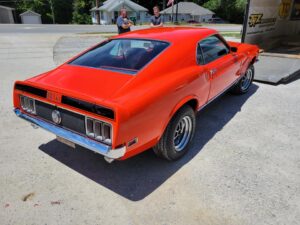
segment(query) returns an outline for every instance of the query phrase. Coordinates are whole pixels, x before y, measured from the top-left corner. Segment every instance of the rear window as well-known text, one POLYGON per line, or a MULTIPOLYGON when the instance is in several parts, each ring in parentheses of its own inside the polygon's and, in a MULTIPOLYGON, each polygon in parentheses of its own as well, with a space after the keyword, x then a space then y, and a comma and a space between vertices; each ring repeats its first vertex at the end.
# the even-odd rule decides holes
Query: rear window
POLYGON ((118 39, 105 42, 101 44, 89 51, 80 56, 68 64, 74 65, 83 66, 101 69, 109 70, 131 74, 136 74, 140 70, 154 58, 164 50, 169 44, 165 42, 149 40, 125 39, 118 39))

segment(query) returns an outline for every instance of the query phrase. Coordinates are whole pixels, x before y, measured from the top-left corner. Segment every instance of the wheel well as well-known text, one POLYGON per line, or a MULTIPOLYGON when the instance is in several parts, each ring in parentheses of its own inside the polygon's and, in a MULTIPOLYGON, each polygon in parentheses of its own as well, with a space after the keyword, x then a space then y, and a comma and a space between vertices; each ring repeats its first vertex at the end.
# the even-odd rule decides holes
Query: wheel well
POLYGON ((198 106, 198 101, 196 99, 192 99, 190 100, 183 105, 187 105, 191 106, 194 111, 196 111, 198 106))
POLYGON ((254 64, 256 61, 256 57, 254 57, 250 63, 250 65, 254 65, 254 64))
MULTIPOLYGON (((198 108, 198 100, 196 99, 191 99, 185 103, 178 108, 177 108, 175 112, 174 110, 172 115, 166 124, 165 124, 162 134, 163 136, 163 132, 164 134, 166 128, 176 113, 183 107, 188 105, 188 106, 192 107, 192 109, 196 112, 198 108)), ((162 136, 158 137, 161 138, 161 137, 162 136)))

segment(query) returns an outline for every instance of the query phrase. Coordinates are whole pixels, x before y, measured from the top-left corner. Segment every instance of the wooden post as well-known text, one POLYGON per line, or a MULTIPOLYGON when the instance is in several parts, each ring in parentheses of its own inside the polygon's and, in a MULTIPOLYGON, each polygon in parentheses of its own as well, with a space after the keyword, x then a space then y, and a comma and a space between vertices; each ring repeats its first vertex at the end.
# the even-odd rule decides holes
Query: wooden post
POLYGON ((178 19, 178 10, 179 0, 176 0, 176 9, 175 20, 175 24, 179 24, 178 19))
POLYGON ((100 24, 100 17, 99 13, 100 13, 98 9, 100 5, 100 4, 99 0, 96 0, 96 12, 95 10, 97 24, 100 24))

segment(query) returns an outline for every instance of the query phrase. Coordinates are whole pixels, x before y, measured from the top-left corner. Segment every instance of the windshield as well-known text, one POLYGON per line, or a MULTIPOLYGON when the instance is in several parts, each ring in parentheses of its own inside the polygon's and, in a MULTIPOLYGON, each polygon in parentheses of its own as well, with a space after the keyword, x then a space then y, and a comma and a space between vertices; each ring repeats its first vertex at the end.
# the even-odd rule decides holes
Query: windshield
POLYGON ((169 44, 165 42, 149 40, 125 39, 118 39, 112 40, 102 43, 96 47, 80 56, 68 64, 109 70, 131 74, 135 74, 154 58, 166 48, 169 44))

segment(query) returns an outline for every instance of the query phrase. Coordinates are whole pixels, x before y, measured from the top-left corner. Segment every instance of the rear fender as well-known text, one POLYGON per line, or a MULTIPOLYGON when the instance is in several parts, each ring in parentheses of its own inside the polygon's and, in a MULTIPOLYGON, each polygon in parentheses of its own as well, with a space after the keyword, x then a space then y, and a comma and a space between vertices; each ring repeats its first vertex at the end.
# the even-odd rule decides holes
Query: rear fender
POLYGON ((184 98, 176 104, 170 113, 169 117, 165 124, 164 123, 163 131, 160 136, 159 139, 160 139, 167 127, 170 122, 178 110, 186 104, 191 101, 196 101, 196 105, 193 108, 194 111, 196 112, 199 107, 199 102, 196 96, 195 95, 191 95, 184 98))

